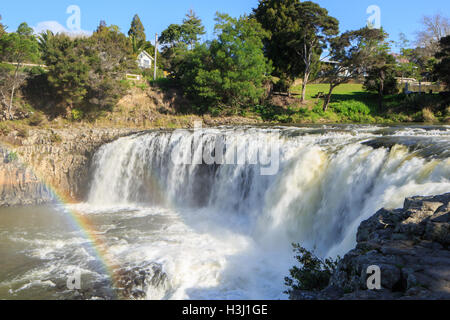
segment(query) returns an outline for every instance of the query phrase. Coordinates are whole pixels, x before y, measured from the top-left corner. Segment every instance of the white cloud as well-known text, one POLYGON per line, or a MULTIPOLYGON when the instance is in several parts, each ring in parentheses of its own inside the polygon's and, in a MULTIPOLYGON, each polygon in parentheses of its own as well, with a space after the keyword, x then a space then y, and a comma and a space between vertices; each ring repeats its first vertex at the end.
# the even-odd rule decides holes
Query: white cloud
POLYGON ((58 22, 56 21, 43 21, 45 22, 40 22, 34 27, 33 27, 35 34, 39 34, 48 30, 49 30, 56 34, 57 33, 62 33, 66 34, 70 36, 88 36, 92 34, 92 32, 87 31, 83 30, 75 31, 71 31, 69 30, 58 22))

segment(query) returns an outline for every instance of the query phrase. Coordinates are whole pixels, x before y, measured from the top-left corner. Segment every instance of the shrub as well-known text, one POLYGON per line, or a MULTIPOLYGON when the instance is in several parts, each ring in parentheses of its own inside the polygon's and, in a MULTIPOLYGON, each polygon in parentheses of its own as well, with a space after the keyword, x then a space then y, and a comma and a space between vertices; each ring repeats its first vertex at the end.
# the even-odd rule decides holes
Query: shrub
MULTIPOLYGON (((398 87, 398 83, 395 77, 395 73, 387 77, 384 84, 383 95, 387 95, 398 94, 399 90, 398 87)), ((365 82, 364 85, 364 89, 370 92, 378 92, 380 89, 380 80, 376 78, 372 77, 369 76, 365 82)))
POLYGON ((29 135, 29 133, 27 129, 23 127, 17 129, 17 135, 22 138, 27 138, 29 135))
POLYGON ((61 136, 54 132, 52 132, 50 136, 50 141, 53 143, 58 143, 62 141, 62 140, 61 136))
POLYGON ((291 288, 284 293, 290 294, 293 290, 320 291, 324 289, 328 286, 332 275, 335 271, 340 260, 340 256, 336 260, 330 259, 321 260, 313 253, 302 247, 298 244, 293 244, 294 251, 296 255, 296 260, 300 263, 300 267, 294 266, 290 271, 290 277, 285 277, 285 285, 291 288))
POLYGON ((365 104, 362 102, 354 100, 350 100, 348 101, 344 101, 338 104, 333 104, 333 109, 337 112, 349 118, 350 118, 356 114, 363 115, 369 115, 371 111, 369 107, 365 104))
POLYGON ((44 117, 39 113, 36 113, 36 112, 32 114, 28 120, 28 124, 31 126, 39 126, 44 121, 44 117))
POLYGON ((75 109, 71 110, 71 112, 72 120, 77 121, 81 120, 84 116, 84 114, 82 110, 78 109, 75 109))
POLYGON ((422 111, 422 114, 424 122, 435 122, 436 120, 436 119, 432 111, 428 108, 424 108, 422 111))
POLYGON ((2 122, 0 124, 0 135, 6 136, 11 132, 11 128, 6 124, 2 122))
POLYGON ((176 87, 176 83, 173 79, 167 78, 158 78, 155 80, 150 80, 149 82, 151 86, 160 88, 164 90, 168 90, 172 88, 176 87))
POLYGON ((292 81, 291 81, 284 77, 283 77, 279 79, 279 81, 273 83, 273 90, 276 92, 287 92, 289 91, 292 84, 292 81))
MULTIPOLYGON (((142 71, 142 73, 143 77, 149 81, 154 81, 154 71, 153 67, 150 69, 146 69, 142 71)), ((156 74, 156 80, 162 79, 166 78, 165 77, 164 71, 160 68, 158 66, 156 74)))
POLYGON ((145 83, 140 83, 142 84, 138 84, 135 86, 143 91, 146 91, 147 88, 147 84, 145 83))
POLYGON ((219 117, 222 113, 222 109, 218 107, 209 107, 208 110, 212 117, 219 117))
POLYGON ((18 160, 18 157, 17 152, 13 152, 15 151, 8 153, 7 158, 7 162, 10 163, 18 160))

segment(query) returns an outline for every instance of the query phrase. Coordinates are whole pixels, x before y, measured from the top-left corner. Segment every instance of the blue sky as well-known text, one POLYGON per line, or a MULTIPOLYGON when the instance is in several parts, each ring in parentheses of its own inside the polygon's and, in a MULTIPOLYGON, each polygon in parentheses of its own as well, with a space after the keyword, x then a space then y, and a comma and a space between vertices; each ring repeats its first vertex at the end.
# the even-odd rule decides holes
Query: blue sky
MULTIPOLYGON (((65 12, 70 5, 78 5, 81 10, 81 29, 88 31, 93 31, 101 20, 105 20, 109 24, 117 24, 123 32, 127 32, 132 18, 135 13, 139 14, 144 24, 148 38, 153 39, 155 32, 159 33, 172 23, 180 23, 187 11, 192 8, 202 18, 207 30, 206 39, 213 38, 214 16, 216 11, 228 13, 233 16, 238 16, 245 13, 250 13, 252 9, 257 6, 259 0, 228 0, 224 1, 206 0, 123 0, 118 1, 110 0, 17 0, 15 1, 0 1, 0 13, 3 18, 3 23, 7 25, 10 31, 15 30, 20 23, 24 21, 34 28, 40 24, 53 26, 58 22, 59 26, 66 27, 66 22, 70 15, 65 12)), ((410 40, 414 39, 416 31, 420 29, 420 20, 422 16, 437 13, 450 16, 450 1, 445 0, 321 0, 315 0, 322 6, 328 9, 331 15, 339 19, 341 24, 341 31, 363 27, 369 15, 365 12, 369 5, 378 5, 381 10, 381 24, 390 35, 393 40, 397 40, 399 32, 404 32, 410 40)))

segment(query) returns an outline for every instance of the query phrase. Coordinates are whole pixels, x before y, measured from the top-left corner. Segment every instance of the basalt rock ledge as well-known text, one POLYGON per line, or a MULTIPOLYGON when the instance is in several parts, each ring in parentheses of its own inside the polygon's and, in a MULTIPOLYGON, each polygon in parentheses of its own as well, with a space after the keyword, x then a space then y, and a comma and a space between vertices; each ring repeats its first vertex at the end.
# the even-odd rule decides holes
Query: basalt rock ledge
POLYGON ((444 195, 425 197, 414 197, 406 199, 402 209, 390 210, 382 209, 369 219, 360 225, 357 236, 357 246, 342 259, 327 288, 319 293, 295 292, 291 294, 291 299, 345 299, 349 300, 358 299, 362 300, 375 299, 450 299, 450 193, 444 195), (381 290, 367 290, 367 267, 376 265, 381 268, 381 290))
POLYGON ((99 147, 116 139, 137 132, 133 129, 103 128, 98 129, 84 128, 68 128, 66 129, 41 129, 31 130, 26 137, 21 136, 14 132, 3 138, 0 144, 0 207, 42 204, 55 200, 55 194, 67 201, 74 202, 82 200, 88 189, 90 161, 95 152, 99 147))

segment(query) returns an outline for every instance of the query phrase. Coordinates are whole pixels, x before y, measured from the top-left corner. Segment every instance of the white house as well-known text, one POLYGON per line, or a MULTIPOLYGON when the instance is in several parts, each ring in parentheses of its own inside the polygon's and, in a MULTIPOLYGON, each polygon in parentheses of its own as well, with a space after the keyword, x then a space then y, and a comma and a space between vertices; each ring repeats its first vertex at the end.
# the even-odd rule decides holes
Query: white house
POLYGON ((138 55, 138 66, 142 69, 148 69, 152 68, 152 64, 154 60, 154 58, 144 50, 138 55))
MULTIPOLYGON (((321 60, 321 62, 327 65, 328 65, 332 66, 336 68, 339 66, 339 62, 330 60, 331 59, 325 58, 321 60)), ((351 75, 349 70, 345 68, 343 68, 343 69, 339 74, 340 77, 348 77, 351 75)))

